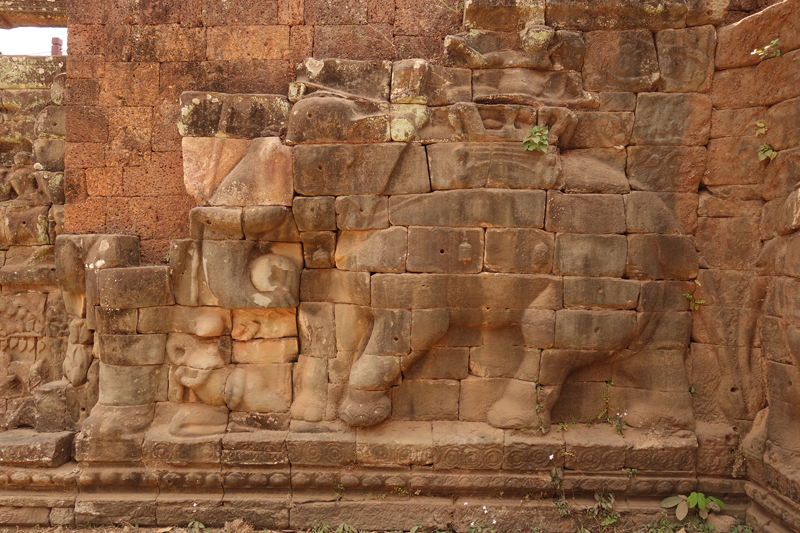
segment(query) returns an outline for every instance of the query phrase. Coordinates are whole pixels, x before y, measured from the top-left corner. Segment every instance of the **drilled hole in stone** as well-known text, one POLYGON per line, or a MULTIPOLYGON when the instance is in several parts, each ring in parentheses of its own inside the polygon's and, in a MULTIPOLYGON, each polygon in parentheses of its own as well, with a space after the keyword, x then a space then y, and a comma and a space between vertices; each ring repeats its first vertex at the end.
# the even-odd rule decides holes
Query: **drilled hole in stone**
POLYGON ((733 393, 735 393, 739 391, 738 387, 733 387, 729 390, 733 393))
POLYGON ((600 328, 598 327, 594 329, 595 334, 596 333, 599 333, 600 332, 600 328))
POLYGON ((322 171, 321 170, 323 169, 323 165, 322 164, 318 164, 318 170, 322 171))
POLYGON ((440 254, 444 254, 445 252, 445 250, 444 249, 440 249, 439 252, 440 254))

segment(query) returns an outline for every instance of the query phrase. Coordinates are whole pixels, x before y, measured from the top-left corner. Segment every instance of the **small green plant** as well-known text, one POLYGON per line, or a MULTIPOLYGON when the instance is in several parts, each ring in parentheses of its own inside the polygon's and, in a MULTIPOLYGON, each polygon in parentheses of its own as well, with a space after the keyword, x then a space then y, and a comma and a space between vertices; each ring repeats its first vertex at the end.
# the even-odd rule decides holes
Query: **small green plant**
POLYGON ((553 467, 550 472, 550 476, 554 486, 557 489, 559 489, 564 478, 563 468, 558 467, 553 467))
POLYGON ((689 293, 684 293, 684 297, 685 296, 689 302, 689 306, 690 310, 695 311, 699 309, 701 304, 705 304, 705 300, 701 299, 696 299, 693 294, 689 293))
POLYGON ((761 136, 766 134, 767 129, 765 123, 761 122, 757 122, 756 125, 757 126, 756 133, 756 137, 761 136))
POLYGON ((391 491, 403 496, 418 496, 423 492, 419 489, 412 491, 412 490, 397 486, 395 486, 391 491))
POLYGON ((760 162, 768 158, 771 162, 778 155, 776 151, 774 151, 769 143, 765 143, 759 147, 758 152, 758 158, 760 162))
POLYGON ((471 522, 467 530, 468 533, 496 533, 494 526, 496 524, 496 520, 492 520, 492 525, 489 525, 482 521, 479 523, 475 522, 471 522))
POLYGON ((638 470, 639 469, 626 467, 625 470, 630 480, 637 476, 638 470))
POLYGON ((346 523, 341 523, 335 531, 335 533, 359 533, 359 531, 353 526, 346 523))
POLYGON ((334 485, 334 490, 333 495, 335 500, 338 501, 343 501, 344 499, 344 494, 345 488, 342 484, 338 483, 334 485))
POLYGON ((186 529, 191 533, 198 533, 206 527, 204 524, 196 519, 194 519, 187 525, 186 529))
POLYGON ((410 529, 409 533, 424 533, 424 529, 420 522, 419 522, 414 526, 410 529))
POLYGON ((554 499, 554 504, 561 518, 567 517, 571 515, 571 511, 569 503, 563 494, 558 498, 554 499))
POLYGON ((331 528, 327 525, 320 522, 316 521, 313 525, 311 529, 311 533, 331 533, 331 528))
POLYGON ((663 508, 676 508, 675 513, 677 519, 683 521, 686 517, 690 509, 697 508, 699 516, 705 521, 711 511, 718 512, 726 507, 724 503, 720 500, 710 496, 706 496, 702 493, 696 492, 691 492, 688 496, 682 495, 672 496, 664 499, 659 505, 663 508))
POLYGON ((537 126, 532 126, 530 133, 523 141, 523 149, 529 151, 538 151, 546 153, 549 145, 548 139, 549 127, 547 126, 537 126))
POLYGON ((758 55, 761 59, 765 58, 780 57, 781 54, 779 39, 774 39, 767 45, 762 49, 754 49, 751 55, 758 55))

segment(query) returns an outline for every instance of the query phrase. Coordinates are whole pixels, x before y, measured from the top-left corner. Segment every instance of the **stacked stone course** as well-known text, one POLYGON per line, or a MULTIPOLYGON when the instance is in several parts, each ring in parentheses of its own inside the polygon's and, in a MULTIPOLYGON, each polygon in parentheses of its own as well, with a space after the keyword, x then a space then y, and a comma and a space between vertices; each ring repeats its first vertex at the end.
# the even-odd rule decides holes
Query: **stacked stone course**
POLYGON ((661 497, 695 490, 718 496, 762 530, 778 533, 798 528, 795 336, 793 306, 797 98, 796 3, 785 0, 735 25, 720 28, 727 6, 715 1, 591 2, 533 0, 525 2, 466 2, 462 33, 445 37, 442 63, 406 58, 402 31, 428 41, 452 19, 447 6, 424 7, 435 16, 412 28, 413 6, 355 3, 340 11, 324 3, 229 2, 217 9, 198 1, 79 11, 72 17, 77 55, 67 71, 66 230, 56 241, 54 273, 71 319, 62 379, 39 388, 23 428, 1 434, 2 523, 69 524, 134 521, 142 525, 184 524, 198 517, 209 526, 240 517, 261 527, 308 528, 318 521, 378 529, 422 526, 461 530, 482 515, 473 495, 501 494, 492 511, 504 530, 540 523, 554 529, 576 526, 545 501, 518 501, 569 493, 580 510, 595 492, 611 492, 634 523, 648 519, 661 497), (549 127, 547 151, 524 151, 521 143, 534 126, 549 127), (782 56, 762 59, 749 52, 778 38, 782 56), (290 74, 297 50, 343 59, 306 59, 290 74), (757 149, 768 141, 779 155, 759 164, 757 149), (609 424, 584 425, 605 411, 609 424), (767 123, 766 136, 756 136, 756 122, 767 123))

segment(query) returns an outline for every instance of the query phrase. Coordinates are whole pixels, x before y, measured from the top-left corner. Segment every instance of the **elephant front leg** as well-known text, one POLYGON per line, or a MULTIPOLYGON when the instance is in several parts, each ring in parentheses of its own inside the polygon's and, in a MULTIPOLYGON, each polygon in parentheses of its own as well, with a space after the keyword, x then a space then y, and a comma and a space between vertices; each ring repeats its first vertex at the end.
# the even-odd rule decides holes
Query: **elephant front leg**
POLYGON ((339 409, 339 417, 350 425, 364 427, 376 425, 390 416, 392 409, 389 389, 401 381, 400 359, 410 352, 411 314, 408 310, 376 309, 372 311, 374 322, 370 337, 361 355, 354 364, 350 372, 346 397, 339 409))

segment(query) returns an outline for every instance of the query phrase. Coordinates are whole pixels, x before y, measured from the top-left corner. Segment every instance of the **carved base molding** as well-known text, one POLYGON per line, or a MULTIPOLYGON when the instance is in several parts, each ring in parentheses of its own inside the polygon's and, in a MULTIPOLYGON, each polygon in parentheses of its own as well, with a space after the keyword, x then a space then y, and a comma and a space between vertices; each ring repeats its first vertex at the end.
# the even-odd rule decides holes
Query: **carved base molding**
MULTIPOLYGON (((306 529, 318 522, 333 525, 346 522, 364 530, 407 530, 419 523, 428 528, 466 530, 471 521, 497 521, 498 530, 509 531, 540 524, 547 530, 577 530, 597 492, 615 494, 615 509, 632 528, 656 521, 667 513, 657 505, 666 496, 700 491, 721 497, 732 514, 743 517, 748 504, 744 481, 719 476, 698 474, 698 441, 694 431, 660 432, 628 428, 623 438, 606 425, 542 434, 531 431, 506 430, 498 442, 427 443, 419 438, 378 439, 372 444, 368 436, 352 430, 325 433, 291 430, 229 433, 212 437, 170 438, 154 427, 138 442, 93 441, 78 433, 74 444, 81 462, 68 462, 54 468, 15 465, 0 466, 0 523, 11 525, 66 525, 126 523, 143 525, 184 525, 195 519, 215 528, 240 517, 257 528, 306 529), (563 495, 568 501, 573 514, 562 518, 552 500, 563 495)), ((773 497, 751 482, 747 495, 757 502, 773 497)), ((56 441, 54 434, 38 434, 42 442, 56 441)))

